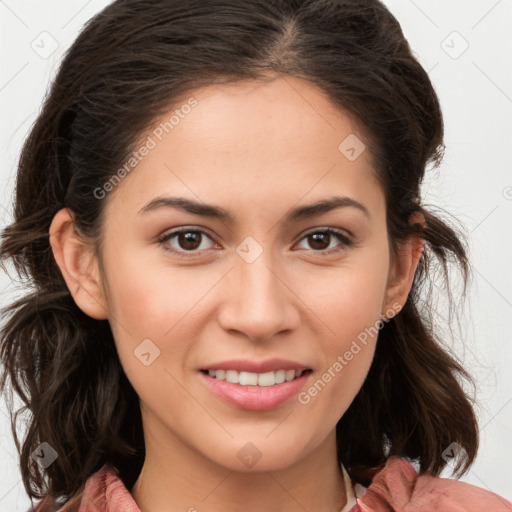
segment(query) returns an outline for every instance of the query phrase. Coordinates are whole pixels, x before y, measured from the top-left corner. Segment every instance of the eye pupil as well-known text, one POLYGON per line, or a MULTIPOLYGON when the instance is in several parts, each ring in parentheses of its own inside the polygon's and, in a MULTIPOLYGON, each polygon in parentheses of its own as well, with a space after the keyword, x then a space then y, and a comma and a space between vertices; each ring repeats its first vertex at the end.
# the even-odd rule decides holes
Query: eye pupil
POLYGON ((319 250, 323 250, 327 247, 329 246, 330 238, 330 234, 328 233, 316 233, 309 235, 310 240, 314 240, 310 247, 312 247, 319 250), (327 240, 327 243, 322 246, 322 239, 327 240), (320 242, 320 246, 317 246, 318 242, 320 242))
POLYGON ((200 232, 187 231, 189 232, 178 233, 178 241, 180 248, 185 249, 191 250, 195 249, 200 246, 201 236, 200 232), (182 243, 184 240, 185 244, 182 243))

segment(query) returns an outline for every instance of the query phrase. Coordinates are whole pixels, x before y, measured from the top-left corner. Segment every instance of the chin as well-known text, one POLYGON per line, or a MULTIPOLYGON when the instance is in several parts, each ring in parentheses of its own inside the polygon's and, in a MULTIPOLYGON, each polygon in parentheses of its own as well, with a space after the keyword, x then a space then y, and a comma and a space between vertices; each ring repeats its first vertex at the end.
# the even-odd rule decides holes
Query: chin
POLYGON ((266 432, 260 441, 256 435, 252 441, 238 440, 231 440, 223 444, 217 445, 221 451, 215 454, 209 453, 207 455, 212 461, 233 471, 247 473, 282 470, 292 465, 304 457, 304 444, 299 441, 296 436, 289 434, 286 438, 294 440, 291 444, 287 446, 281 440, 277 438, 273 440, 265 439, 266 432))

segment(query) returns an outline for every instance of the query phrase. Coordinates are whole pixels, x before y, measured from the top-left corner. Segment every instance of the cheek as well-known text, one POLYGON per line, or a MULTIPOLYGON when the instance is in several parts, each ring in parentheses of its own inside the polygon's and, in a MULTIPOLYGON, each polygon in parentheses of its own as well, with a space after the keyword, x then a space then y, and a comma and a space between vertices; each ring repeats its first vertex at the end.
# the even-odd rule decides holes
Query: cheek
POLYGON ((299 403, 306 407, 307 413, 304 418, 305 422, 315 423, 318 418, 323 418, 325 433, 336 424, 346 411, 362 386, 373 360, 379 329, 379 320, 381 300, 381 294, 375 294, 375 288, 354 287, 348 286, 339 295, 339 300, 329 304, 322 317, 329 328, 331 335, 325 336, 321 344, 322 350, 322 364, 311 383, 298 397, 299 403))
POLYGON ((336 268, 330 268, 323 277, 321 273, 311 275, 303 290, 306 303, 318 316, 326 327, 325 334, 321 343, 323 364, 311 386, 305 390, 299 401, 317 412, 310 417, 331 417, 331 423, 335 423, 344 413, 361 387, 372 363, 379 330, 379 319, 385 294, 389 261, 387 250, 373 250, 361 251, 353 258, 347 258, 343 264, 336 268))
POLYGON ((145 253, 136 247, 128 247, 120 251, 123 255, 115 260, 110 259, 108 273, 109 291, 109 306, 112 316, 125 326, 132 336, 137 338, 154 336, 162 339, 178 322, 185 323, 180 320, 190 313, 219 278, 216 272, 190 267, 179 267, 166 262, 161 256, 157 263, 143 254, 145 253))
POLYGON ((186 323, 182 320, 201 297, 201 285, 192 288, 186 272, 150 265, 145 261, 138 261, 136 250, 126 248, 118 252, 122 255, 114 260, 110 258, 107 268, 108 282, 108 303, 110 315, 110 322, 119 354, 124 366, 129 369, 135 362, 134 351, 143 340, 150 339, 164 356, 166 350, 165 343, 186 323))
POLYGON ((301 297, 310 309, 316 313, 329 329, 334 341, 330 349, 342 350, 345 344, 356 337, 360 332, 374 324, 381 314, 386 291, 386 286, 388 277, 389 259, 387 248, 383 250, 383 244, 375 244, 375 247, 368 247, 348 255, 346 259, 341 261, 338 266, 309 272, 307 279, 301 279, 301 297))

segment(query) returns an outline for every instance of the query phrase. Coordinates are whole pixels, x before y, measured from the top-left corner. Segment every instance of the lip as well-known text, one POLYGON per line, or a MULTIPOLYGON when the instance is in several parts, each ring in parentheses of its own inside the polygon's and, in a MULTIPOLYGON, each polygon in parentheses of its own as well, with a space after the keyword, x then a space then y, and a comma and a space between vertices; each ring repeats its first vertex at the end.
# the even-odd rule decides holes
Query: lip
POLYGON ((213 378, 199 370, 198 374, 211 392, 226 402, 238 408, 253 411, 264 411, 273 409, 280 406, 292 399, 300 390, 305 384, 312 372, 310 371, 303 373, 300 377, 272 386, 265 386, 243 385, 231 383, 213 378))
POLYGON ((291 370, 300 371, 310 369, 310 367, 294 361, 277 358, 273 358, 264 361, 244 360, 239 359, 219 362, 200 368, 200 370, 235 370, 239 372, 244 371, 254 373, 266 373, 271 371, 286 370, 291 370))

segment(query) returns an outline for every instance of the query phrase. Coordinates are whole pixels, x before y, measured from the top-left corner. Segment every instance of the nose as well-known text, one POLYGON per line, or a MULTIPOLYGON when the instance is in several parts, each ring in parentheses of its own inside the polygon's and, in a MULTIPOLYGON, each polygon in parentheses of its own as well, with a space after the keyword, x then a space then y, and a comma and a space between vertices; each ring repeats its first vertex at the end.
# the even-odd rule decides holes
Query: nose
POLYGON ((264 341, 271 338, 284 331, 291 331, 297 328, 300 318, 297 306, 300 302, 294 294, 292 284, 288 282, 291 278, 285 271, 275 269, 270 256, 265 255, 271 251, 264 251, 253 263, 248 263, 241 258, 235 262, 235 268, 225 277, 224 288, 227 297, 220 306, 219 321, 221 327, 227 331, 242 333, 253 341, 264 341))

